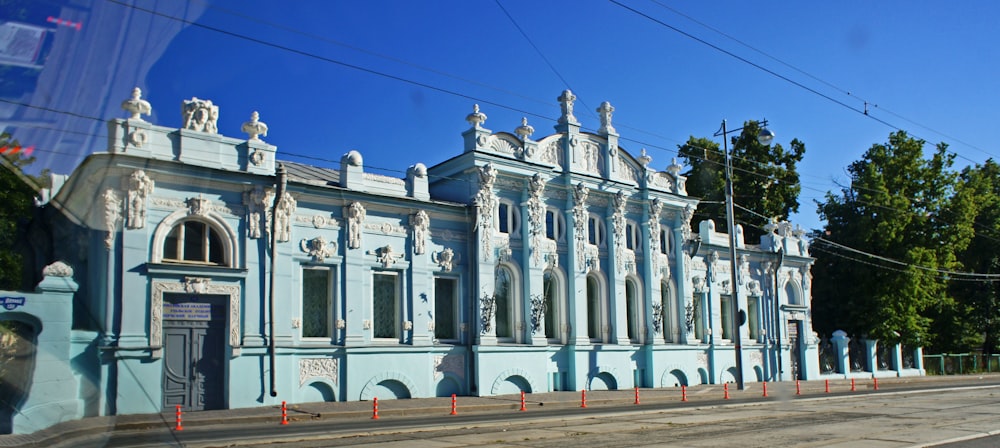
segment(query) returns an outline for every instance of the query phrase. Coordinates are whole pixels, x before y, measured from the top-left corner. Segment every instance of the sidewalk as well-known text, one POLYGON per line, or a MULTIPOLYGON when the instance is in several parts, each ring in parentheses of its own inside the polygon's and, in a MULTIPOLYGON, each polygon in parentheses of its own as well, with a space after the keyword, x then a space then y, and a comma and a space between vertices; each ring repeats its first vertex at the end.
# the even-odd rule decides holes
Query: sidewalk
MULTIPOLYGON (((85 436, 116 431, 142 430, 159 427, 173 428, 177 425, 175 413, 169 413, 95 417, 62 423, 32 434, 18 435, 0 435, 0 447, 47 446, 85 436)), ((725 401, 726 385, 700 385, 686 388, 686 403, 682 401, 682 388, 639 389, 639 405, 670 405, 694 407, 756 401, 764 399, 790 399, 796 397, 796 382, 767 383, 768 398, 763 397, 763 383, 748 383, 743 391, 736 390, 735 384, 728 384, 729 400, 725 401)), ((272 405, 252 408, 186 412, 181 415, 183 428, 236 423, 278 425, 281 421, 281 407, 272 405)), ((287 404, 287 414, 290 424, 307 420, 346 420, 369 419, 373 416, 373 402, 368 401, 287 404)), ((879 393, 926 387, 966 386, 1000 384, 1000 374, 887 378, 878 380, 879 393)), ((379 419, 411 416, 450 415, 452 401, 451 397, 379 400, 379 419)), ((798 388, 798 398, 817 398, 876 392, 874 379, 856 379, 852 393, 850 380, 829 380, 829 394, 826 381, 800 381, 798 388)), ((490 397, 456 397, 457 414, 520 412, 522 406, 519 394, 490 397)), ((525 394, 524 411, 558 408, 582 408, 582 393, 578 391, 525 394)), ((636 390, 586 391, 587 409, 635 404, 636 390)))

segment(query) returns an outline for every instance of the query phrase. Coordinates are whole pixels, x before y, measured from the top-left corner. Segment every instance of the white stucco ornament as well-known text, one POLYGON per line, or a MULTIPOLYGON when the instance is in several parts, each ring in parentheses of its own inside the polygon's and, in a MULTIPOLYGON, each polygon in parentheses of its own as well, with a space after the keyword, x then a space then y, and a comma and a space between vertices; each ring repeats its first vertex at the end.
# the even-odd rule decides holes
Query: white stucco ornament
POLYGON ((473 112, 466 116, 466 121, 475 128, 479 128, 487 120, 487 115, 481 112, 478 104, 474 104, 473 112))
POLYGON ((604 101, 596 110, 599 114, 601 125, 598 131, 600 133, 613 134, 617 132, 612 125, 612 114, 615 109, 608 101, 604 101))
POLYGON ((194 97, 190 100, 184 100, 182 104, 182 108, 183 128, 198 131, 214 134, 218 133, 217 122, 219 114, 219 110, 218 106, 214 105, 211 100, 204 100, 194 97))
POLYGON ((42 272, 43 276, 48 277, 72 277, 74 273, 73 269, 67 264, 61 261, 57 261, 45 267, 42 272))
POLYGON ((558 121, 559 124, 579 124, 576 118, 573 114, 574 101, 578 98, 567 88, 557 99, 560 103, 562 113, 558 121))
POLYGON ((532 126, 528 124, 526 117, 522 117, 522 124, 514 130, 519 137, 522 141, 528 141, 530 136, 536 131, 532 126))
POLYGON ((132 92, 131 98, 122 102, 121 108, 129 112, 130 114, 129 119, 131 120, 146 121, 141 118, 141 115, 150 115, 152 111, 150 103, 148 101, 141 99, 141 88, 135 87, 132 92))
POLYGON ((261 141, 259 136, 267 137, 268 127, 264 122, 259 121, 259 114, 257 111, 253 111, 251 115, 250 120, 244 123, 241 128, 242 132, 247 133, 249 141, 261 141))

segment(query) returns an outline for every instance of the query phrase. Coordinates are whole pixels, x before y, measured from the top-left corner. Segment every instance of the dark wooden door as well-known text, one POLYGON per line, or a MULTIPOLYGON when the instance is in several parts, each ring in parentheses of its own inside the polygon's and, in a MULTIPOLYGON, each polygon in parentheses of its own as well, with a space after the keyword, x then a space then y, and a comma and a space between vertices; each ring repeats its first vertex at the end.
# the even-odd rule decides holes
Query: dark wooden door
POLYGON ((179 405, 186 410, 225 409, 225 315, 221 305, 215 304, 208 300, 187 297, 164 303, 164 343, 163 406, 168 412, 179 405))

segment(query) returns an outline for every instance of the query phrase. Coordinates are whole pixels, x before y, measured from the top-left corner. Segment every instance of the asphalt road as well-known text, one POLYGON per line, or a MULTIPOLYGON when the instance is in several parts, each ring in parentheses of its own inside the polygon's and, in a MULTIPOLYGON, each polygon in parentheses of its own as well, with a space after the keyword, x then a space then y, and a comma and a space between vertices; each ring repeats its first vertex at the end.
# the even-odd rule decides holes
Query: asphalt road
POLYGON ((300 422, 286 426, 264 425, 220 425, 190 428, 181 432, 159 429, 124 431, 77 441, 72 446, 146 447, 206 447, 247 446, 318 447, 376 445, 380 447, 445 447, 474 446, 547 447, 586 446, 627 447, 654 446, 702 447, 734 446, 745 447, 856 447, 897 447, 926 446, 951 441, 954 447, 997 446, 1000 440, 984 436, 1000 433, 1000 384, 980 384, 974 387, 920 386, 916 389, 876 393, 833 394, 819 397, 747 400, 736 403, 724 400, 702 401, 685 407, 676 403, 593 408, 589 409, 531 407, 528 412, 504 412, 450 416, 438 414, 418 417, 300 422))

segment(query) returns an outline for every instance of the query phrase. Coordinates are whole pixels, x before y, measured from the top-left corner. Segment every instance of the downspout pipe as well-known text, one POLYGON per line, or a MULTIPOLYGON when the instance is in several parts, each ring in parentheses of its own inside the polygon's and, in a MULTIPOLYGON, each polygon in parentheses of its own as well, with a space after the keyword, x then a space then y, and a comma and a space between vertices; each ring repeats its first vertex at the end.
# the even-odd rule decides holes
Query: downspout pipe
POLYGON ((277 232, 277 209, 284 195, 287 184, 287 172, 283 164, 279 163, 277 169, 277 188, 272 207, 271 220, 270 245, 270 273, 269 296, 269 366, 270 394, 273 398, 277 396, 275 372, 276 356, 275 319, 275 295, 277 232))

